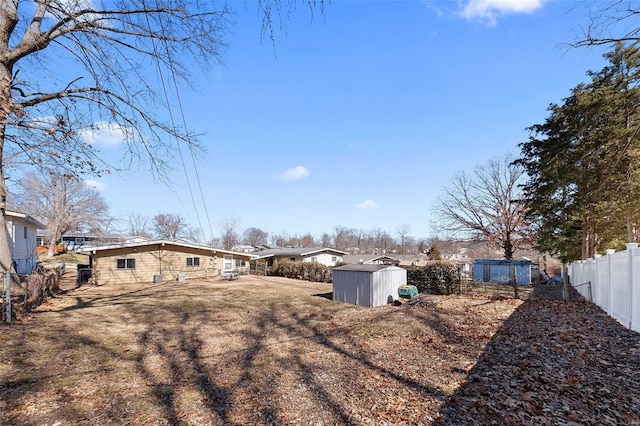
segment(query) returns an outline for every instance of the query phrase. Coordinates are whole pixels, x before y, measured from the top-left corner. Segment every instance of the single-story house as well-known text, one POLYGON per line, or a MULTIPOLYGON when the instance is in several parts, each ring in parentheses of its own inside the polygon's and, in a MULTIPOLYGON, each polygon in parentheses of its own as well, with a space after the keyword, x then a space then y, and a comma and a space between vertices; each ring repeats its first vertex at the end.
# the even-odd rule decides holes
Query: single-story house
POLYGON ((400 286, 407 284, 407 270, 391 265, 361 264, 337 267, 333 269, 333 300, 353 304, 372 307, 385 305, 399 298, 398 290, 400 286))
MULTIPOLYGON (((86 245, 121 243, 126 241, 127 237, 116 235, 95 234, 78 232, 80 233, 65 233, 61 238, 60 245, 69 250, 74 250, 86 245)), ((39 230, 37 233, 37 246, 42 247, 49 247, 51 238, 48 230, 39 230)))
POLYGON ((256 250, 254 246, 246 244, 239 244, 234 246, 230 249, 233 251, 247 253, 251 253, 255 251, 256 250))
POLYGON ((184 281, 188 279, 214 277, 227 274, 233 271, 241 274, 248 272, 251 255, 249 254, 214 248, 209 246, 181 241, 163 240, 143 241, 80 248, 79 253, 89 254, 93 280, 95 284, 101 285, 125 282, 136 282, 143 283, 171 281, 171 280, 184 281))
POLYGON ((404 267, 423 267, 427 265, 429 261, 426 259, 416 256, 401 256, 400 261, 398 265, 404 267))
POLYGON ((400 263, 399 259, 386 255, 368 255, 361 254, 357 255, 347 255, 343 256, 343 263, 348 264, 375 264, 396 265, 396 266, 400 263))
POLYGON ((265 263, 269 267, 274 266, 278 261, 285 260, 292 261, 315 262, 322 264, 326 266, 333 267, 343 262, 343 256, 347 255, 347 252, 331 248, 324 247, 306 248, 288 248, 278 247, 278 248, 262 250, 252 253, 254 262, 265 263))
POLYGON ((36 253, 37 230, 45 228, 45 225, 29 215, 22 213, 13 211, 5 210, 6 224, 6 229, 8 234, 13 265, 16 272, 20 274, 29 274, 36 268, 37 264, 37 251, 36 253))

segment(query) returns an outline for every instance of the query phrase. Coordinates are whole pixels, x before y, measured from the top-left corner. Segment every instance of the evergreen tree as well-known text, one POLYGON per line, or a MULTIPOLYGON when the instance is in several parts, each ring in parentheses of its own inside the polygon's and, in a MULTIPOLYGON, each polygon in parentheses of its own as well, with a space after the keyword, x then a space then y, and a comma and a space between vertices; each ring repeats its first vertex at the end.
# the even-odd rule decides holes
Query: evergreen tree
POLYGON ((530 126, 531 138, 521 145, 522 157, 517 161, 524 166, 529 178, 524 186, 529 214, 537 225, 539 237, 539 249, 560 254, 565 260, 592 257, 603 246, 614 246, 637 238, 637 225, 640 219, 636 209, 638 189, 640 189, 638 112, 640 105, 640 93, 637 86, 640 81, 640 56, 636 45, 626 46, 619 43, 613 51, 604 55, 610 64, 598 72, 589 72, 592 82, 575 86, 562 105, 551 105, 546 123, 530 126))

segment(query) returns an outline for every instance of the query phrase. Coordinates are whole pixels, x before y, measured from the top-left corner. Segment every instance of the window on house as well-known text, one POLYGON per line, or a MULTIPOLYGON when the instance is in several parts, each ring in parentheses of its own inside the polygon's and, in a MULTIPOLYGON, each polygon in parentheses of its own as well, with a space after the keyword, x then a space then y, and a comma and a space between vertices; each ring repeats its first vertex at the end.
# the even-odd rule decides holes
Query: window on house
POLYGON ((186 266, 189 267, 195 267, 200 266, 200 257, 187 257, 186 260, 186 266))
POLYGON ((123 258, 119 259, 116 259, 116 269, 135 269, 135 259, 133 258, 123 258))
POLYGON ((24 228, 23 232, 24 238, 27 238, 28 235, 28 231, 26 226, 24 226, 24 228))
POLYGON ((235 259, 235 266, 238 267, 245 267, 245 259, 235 259))
POLYGON ((290 260, 292 261, 296 261, 296 258, 295 257, 291 257, 290 260))
POLYGON ((223 270, 227 271, 233 269, 233 256, 231 255, 226 255, 224 256, 223 265, 223 270))
POLYGON ((336 256, 332 256, 332 262, 336 262, 337 261, 337 257, 336 256))
POLYGON ((311 260, 313 262, 317 262, 317 257, 312 257, 311 260))

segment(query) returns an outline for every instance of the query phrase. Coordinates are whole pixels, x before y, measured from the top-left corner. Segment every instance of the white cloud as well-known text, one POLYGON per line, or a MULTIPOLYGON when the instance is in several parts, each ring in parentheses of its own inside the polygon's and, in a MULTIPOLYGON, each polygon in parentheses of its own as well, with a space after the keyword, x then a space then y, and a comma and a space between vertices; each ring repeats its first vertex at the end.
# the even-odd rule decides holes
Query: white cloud
POLYGON ((93 188, 100 192, 105 191, 108 187, 108 185, 104 183, 94 180, 85 180, 83 183, 89 187, 93 188))
POLYGON ((546 0, 469 0, 460 12, 461 16, 469 20, 475 19, 479 19, 492 26, 496 25, 498 16, 507 14, 522 13, 531 13, 541 8, 546 0))
POLYGON ((96 123, 90 128, 83 129, 80 133, 85 142, 92 145, 99 144, 110 147, 116 147, 123 143, 126 138, 130 136, 132 130, 114 123, 103 122, 96 123))
POLYGON ((302 166, 297 166, 287 170, 281 174, 275 174, 274 177, 281 180, 285 181, 289 181, 298 180, 306 177, 311 173, 306 167, 302 166))
POLYGON ((366 199, 366 200, 359 204, 355 205, 355 208, 361 210, 369 210, 378 208, 380 206, 376 202, 370 199, 366 199))

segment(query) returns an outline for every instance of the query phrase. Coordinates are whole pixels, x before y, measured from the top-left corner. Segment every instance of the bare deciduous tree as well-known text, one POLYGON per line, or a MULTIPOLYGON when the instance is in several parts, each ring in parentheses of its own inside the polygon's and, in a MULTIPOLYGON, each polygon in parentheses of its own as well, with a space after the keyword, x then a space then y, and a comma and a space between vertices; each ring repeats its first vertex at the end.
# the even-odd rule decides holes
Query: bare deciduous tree
POLYGON ((234 217, 228 217, 223 220, 221 239, 220 237, 221 244, 223 249, 230 250, 234 245, 238 244, 239 238, 237 230, 239 220, 234 217))
POLYGON ((184 218, 177 214, 173 213, 161 213, 153 217, 152 221, 155 234, 157 238, 175 240, 187 236, 189 233, 189 228, 184 218))
POLYGON ((388 233, 380 228, 376 228, 371 231, 371 236, 373 240, 374 244, 373 254, 379 255, 384 254, 388 254, 392 253, 396 246, 395 241, 388 233))
MULTIPOLYGON (((156 92, 157 72, 179 79, 187 79, 191 57, 202 65, 217 61, 222 46, 221 35, 227 21, 227 9, 216 10, 213 3, 187 0, 116 0, 106 3, 84 0, 39 0, 31 2, 13 0, 0 3, 0 152, 2 159, 0 170, 0 210, 4 212, 6 200, 5 172, 8 166, 32 166, 74 176, 86 173, 96 174, 119 167, 107 164, 88 136, 94 130, 110 130, 118 132, 126 149, 125 164, 146 164, 160 176, 178 143, 186 143, 195 150, 200 149, 191 134, 184 129, 162 122, 153 114, 165 106, 165 101, 156 92)), ((0 232, 0 268, 7 268, 11 261, 7 236, 0 232)), ((0 217, 0 227, 4 227, 5 219, 3 213, 0 217)))
POLYGON ((324 247, 331 247, 332 245, 332 241, 331 236, 327 233, 323 233, 321 237, 321 246, 324 247))
POLYGON ((304 248, 316 247, 316 242, 314 237, 309 233, 307 233, 297 237, 298 241, 298 246, 304 248))
POLYGON ((78 232, 101 227, 105 221, 111 219, 108 215, 108 206, 101 194, 95 189, 71 176, 58 174, 40 175, 31 173, 20 179, 18 192, 12 204, 24 212, 36 218, 47 226, 50 240, 48 256, 53 258, 56 243, 60 240, 65 233, 73 231, 78 232))
POLYGON ((334 227, 333 240, 333 245, 335 249, 342 250, 348 250, 351 240, 351 231, 347 228, 339 225, 334 227))
POLYGON ((620 43, 636 43, 640 41, 640 27, 638 24, 638 18, 640 15, 640 6, 635 2, 627 0, 606 0, 608 1, 590 2, 583 3, 588 7, 588 23, 581 28, 582 32, 580 39, 571 45, 575 47, 594 46, 620 43))
MULTIPOLYGON (((229 22, 229 11, 224 3, 199 0, 39 0, 30 1, 3 0, 0 4, 0 178, 0 229, 5 227, 6 188, 5 177, 9 166, 28 166, 76 176, 143 167, 148 167, 157 177, 166 179, 166 171, 174 161, 178 146, 184 144, 196 154, 203 149, 183 123, 168 123, 159 118, 170 102, 166 97, 165 82, 174 91, 179 91, 179 84, 189 86, 194 64, 206 71, 218 61, 224 46, 222 38, 229 22), (123 162, 108 165, 90 136, 104 130, 117 133, 122 140, 123 162)), ((273 27, 282 28, 282 17, 287 18, 297 2, 282 3, 275 0, 262 0, 257 4, 263 20, 262 34, 273 37, 273 27)), ((0 232, 0 269, 8 270, 12 263, 7 233, 0 232)), ((316 1, 309 1, 310 9, 316 1)))
POLYGON ((261 229, 255 227, 251 227, 244 230, 243 236, 242 243, 250 245, 255 247, 256 246, 267 243, 269 234, 261 229))
POLYGON ((434 209, 437 218, 435 224, 437 229, 448 232, 458 237, 473 240, 484 240, 501 248, 506 259, 512 259, 515 250, 523 245, 531 243, 533 234, 530 225, 525 216, 525 209, 520 184, 524 175, 523 167, 514 163, 511 157, 507 156, 501 159, 492 159, 485 165, 477 167, 473 173, 462 172, 455 176, 450 185, 444 189, 434 209))
POLYGON ((152 236, 150 225, 150 218, 134 212, 131 212, 128 217, 128 231, 130 235, 135 236, 140 236, 146 238, 151 238, 152 236))
POLYGON ((411 229, 410 225, 409 225, 405 223, 400 225, 396 228, 396 234, 398 235, 399 239, 399 251, 401 255, 405 254, 405 249, 406 249, 405 245, 407 241, 407 237, 409 236, 411 229))

